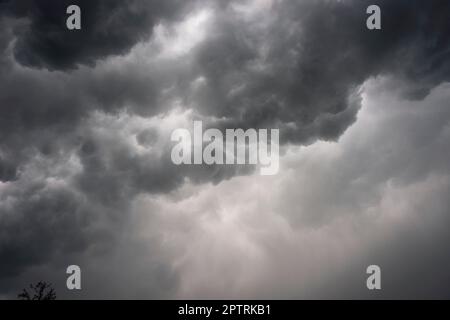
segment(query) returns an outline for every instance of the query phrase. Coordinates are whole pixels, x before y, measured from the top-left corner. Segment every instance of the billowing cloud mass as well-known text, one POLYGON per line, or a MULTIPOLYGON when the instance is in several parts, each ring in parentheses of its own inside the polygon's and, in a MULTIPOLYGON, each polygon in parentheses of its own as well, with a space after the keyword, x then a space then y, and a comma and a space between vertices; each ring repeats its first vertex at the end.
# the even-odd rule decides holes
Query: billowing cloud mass
POLYGON ((46 279, 54 284, 60 298, 393 298, 448 298, 449 237, 445 226, 449 225, 449 151, 450 3, 445 0, 375 1, 382 11, 382 30, 366 29, 366 9, 373 1, 350 0, 144 1, 24 1, 0 0, 0 297, 12 298, 28 283, 46 279), (193 120, 202 120, 207 128, 280 128, 281 166, 277 176, 259 177, 253 166, 211 165, 175 166, 170 159, 172 130, 192 127, 193 120), (72 263, 83 267, 83 292, 65 290, 65 268, 72 263), (374 293, 365 289, 366 266, 378 263, 383 271, 383 291, 374 293), (67 5, 78 4, 82 11, 82 31, 69 31, 65 26, 67 5))

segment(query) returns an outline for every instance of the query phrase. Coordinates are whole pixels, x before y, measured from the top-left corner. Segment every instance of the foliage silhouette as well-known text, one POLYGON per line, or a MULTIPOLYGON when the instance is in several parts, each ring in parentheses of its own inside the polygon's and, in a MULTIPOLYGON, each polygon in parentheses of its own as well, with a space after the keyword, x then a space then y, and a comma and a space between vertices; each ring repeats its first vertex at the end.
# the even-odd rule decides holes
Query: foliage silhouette
POLYGON ((41 281, 39 281, 36 285, 30 284, 30 292, 25 289, 23 289, 22 293, 18 294, 18 299, 23 300, 56 300, 56 293, 51 284, 41 281))

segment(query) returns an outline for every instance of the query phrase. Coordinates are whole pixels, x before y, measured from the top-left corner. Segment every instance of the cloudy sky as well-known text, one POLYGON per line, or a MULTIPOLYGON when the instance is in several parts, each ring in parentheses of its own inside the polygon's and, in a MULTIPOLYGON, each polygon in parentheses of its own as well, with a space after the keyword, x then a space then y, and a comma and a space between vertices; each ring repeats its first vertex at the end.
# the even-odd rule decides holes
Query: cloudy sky
POLYGON ((0 0, 0 298, 15 298, 24 286, 42 280, 53 283, 59 299, 134 298, 268 298, 450 298, 450 2, 446 0, 166 0, 70 0, 0 0), (214 128, 276 128, 280 130, 280 169, 277 175, 263 176, 252 166, 215 165, 175 166, 170 159, 172 130, 191 127, 194 119, 214 128), (366 290, 366 267, 374 263, 382 267, 382 291, 366 290), (82 268, 82 291, 66 290, 66 267, 74 263, 82 268), (66 7, 77 3, 82 11, 82 31, 69 31, 66 27, 66 7), (371 31, 366 28, 366 8, 375 3, 382 9, 382 30, 371 31))

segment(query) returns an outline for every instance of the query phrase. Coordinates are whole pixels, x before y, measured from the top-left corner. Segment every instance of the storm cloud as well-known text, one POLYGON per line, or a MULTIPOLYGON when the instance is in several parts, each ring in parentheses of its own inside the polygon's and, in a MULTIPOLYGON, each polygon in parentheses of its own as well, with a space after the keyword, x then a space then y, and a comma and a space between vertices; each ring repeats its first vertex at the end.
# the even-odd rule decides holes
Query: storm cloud
POLYGON ((155 1, 151 0, 141 1, 131 1, 125 4, 121 1, 53 1, 49 0, 33 1, 15 1, 5 0, 0 3, 2 12, 5 16, 25 20, 24 25, 16 31, 17 41, 14 50, 15 58, 24 65, 42 68, 55 69, 69 69, 74 68, 79 64, 93 65, 96 61, 111 55, 125 54, 137 43, 145 40, 150 36, 155 25, 165 19, 175 19, 177 16, 190 1, 155 1), (83 29, 79 32, 72 32, 66 28, 66 9, 71 5, 77 5, 83 9, 83 29))
MULTIPOLYGON (((314 270, 319 264, 326 264, 325 253, 332 248, 330 237, 337 236, 347 251, 332 256, 331 270, 320 270, 331 277, 347 279, 369 259, 361 252, 383 243, 374 232, 364 237, 351 229, 368 230, 372 223, 377 231, 399 223, 390 221, 395 194, 406 207, 412 197, 418 203, 410 209, 412 218, 429 208, 431 212, 424 233, 430 232, 442 221, 447 221, 448 205, 443 195, 448 188, 448 84, 450 73, 450 2, 443 0, 421 1, 376 1, 382 11, 382 31, 366 29, 366 9, 373 1, 335 0, 171 1, 1 1, 0 8, 0 293, 11 296, 34 277, 49 277, 64 291, 64 266, 79 261, 87 270, 87 278, 103 280, 84 297, 255 297, 262 289, 264 277, 270 277, 267 287, 280 297, 308 297, 306 290, 317 296, 363 296, 364 292, 350 285, 347 292, 329 292, 325 283, 310 283, 305 272, 314 270), (202 120, 207 128, 279 128, 283 163, 278 178, 261 180, 250 166, 176 166, 170 161, 171 131, 177 128, 190 128, 193 120, 202 120), (82 31, 68 31, 65 26, 67 5, 78 4, 82 11, 82 31), (128 267, 149 281, 147 286, 120 272, 128 267), (276 278, 277 271, 292 272, 298 281, 276 278), (204 258, 213 263, 210 271, 203 270, 204 258), (380 221, 371 220, 372 211, 379 211, 380 221), (225 240, 230 232, 237 235, 228 245, 225 240), (117 266, 107 270, 97 266, 102 263, 117 266), (278 270, 272 261, 286 261, 278 270), (309 256, 309 250, 319 250, 316 258, 309 256), (265 207, 252 202, 264 198, 265 207), (125 282, 132 287, 119 293, 125 282), (289 263, 303 271, 295 274, 289 263), (348 259, 349 264, 338 264, 339 259, 348 259), (278 250, 269 242, 281 242, 278 250), (219 274, 225 280, 214 283, 219 274), (256 265, 263 266, 251 276, 256 265), (294 258, 297 249, 302 259, 294 258)), ((405 235, 392 250, 374 249, 379 260, 393 268, 402 262, 393 256, 412 242, 425 250, 434 244, 415 237, 409 219, 405 220, 405 235)), ((428 289, 409 291, 416 296, 446 296, 449 292, 433 278, 428 289)), ((446 254, 438 254, 411 271, 434 270, 433 259, 449 264, 446 254)), ((398 286, 387 291, 387 297, 403 296, 400 287, 405 283, 397 270, 398 286)), ((438 230, 436 251, 445 252, 446 233, 438 230)))

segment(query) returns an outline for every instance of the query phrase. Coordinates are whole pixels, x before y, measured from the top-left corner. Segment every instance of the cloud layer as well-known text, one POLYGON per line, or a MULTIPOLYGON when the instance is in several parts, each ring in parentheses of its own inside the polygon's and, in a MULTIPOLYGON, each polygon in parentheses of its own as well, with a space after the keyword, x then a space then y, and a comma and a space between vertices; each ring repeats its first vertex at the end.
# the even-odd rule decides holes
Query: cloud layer
POLYGON ((74 297, 64 290, 64 267, 78 261, 86 268, 87 289, 83 297, 188 297, 357 297, 367 295, 359 280, 350 277, 374 259, 391 271, 385 296, 446 297, 445 276, 437 271, 437 264, 449 265, 446 244, 447 237, 441 226, 447 222, 448 160, 448 99, 450 24, 446 13, 450 10, 448 1, 377 1, 382 10, 382 31, 369 31, 365 27, 367 1, 176 1, 70 1, 82 7, 82 32, 65 30, 67 1, 1 1, 0 9, 0 294, 10 295, 37 277, 53 278, 63 296, 74 297), (206 126, 222 128, 280 128, 283 158, 280 176, 264 179, 254 175, 252 166, 174 166, 170 160, 170 132, 177 127, 190 127, 194 119, 202 119, 206 126), (403 290, 412 274, 426 273, 430 275, 426 285, 403 290), (428 258, 409 253, 411 245, 421 249, 428 258), (145 282, 123 273, 123 269, 134 270, 145 282), (90 279, 99 279, 101 285, 93 287, 90 279), (336 282, 334 292, 325 282, 336 282), (405 267, 400 257, 414 265, 405 267))

